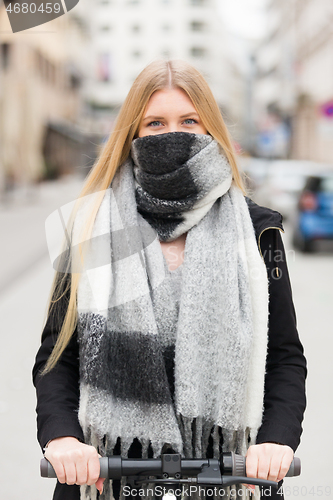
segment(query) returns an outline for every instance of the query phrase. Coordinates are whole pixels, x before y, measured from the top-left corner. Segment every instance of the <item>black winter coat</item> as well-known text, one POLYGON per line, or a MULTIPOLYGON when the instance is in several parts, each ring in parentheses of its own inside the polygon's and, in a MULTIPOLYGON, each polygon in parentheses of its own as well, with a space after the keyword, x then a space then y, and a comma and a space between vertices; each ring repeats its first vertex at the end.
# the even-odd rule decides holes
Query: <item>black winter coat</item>
MULTIPOLYGON (((255 232, 259 250, 265 262, 269 281, 269 327, 268 350, 266 366, 263 420, 257 436, 256 443, 273 442, 288 445, 295 451, 299 444, 302 431, 301 425, 306 404, 305 389, 305 382, 307 371, 303 348, 298 335, 291 288, 283 244, 280 234, 283 230, 281 213, 259 206, 246 197, 255 232)), ((50 439, 66 436, 72 436, 84 442, 83 433, 78 420, 79 390, 79 373, 77 332, 75 331, 69 344, 66 348, 55 368, 43 377, 39 375, 53 348, 60 328, 67 299, 64 297, 59 301, 57 309, 48 318, 42 334, 42 344, 37 354, 33 372, 33 380, 37 393, 37 413, 38 441, 43 449, 50 439)), ((79 487, 58 484, 55 498, 79 499, 79 487)))

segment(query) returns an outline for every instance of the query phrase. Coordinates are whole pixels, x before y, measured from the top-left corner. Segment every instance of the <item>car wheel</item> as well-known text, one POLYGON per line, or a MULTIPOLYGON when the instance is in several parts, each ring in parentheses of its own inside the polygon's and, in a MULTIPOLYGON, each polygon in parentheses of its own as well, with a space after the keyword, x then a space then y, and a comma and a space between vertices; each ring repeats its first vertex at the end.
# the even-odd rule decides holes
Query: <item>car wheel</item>
POLYGON ((313 240, 305 239, 299 232, 295 231, 293 237, 293 244, 296 249, 302 252, 306 253, 310 253, 314 251, 314 244, 313 240))
POLYGON ((303 247, 303 252, 306 253, 310 253, 314 251, 314 244, 313 240, 304 240, 303 247))

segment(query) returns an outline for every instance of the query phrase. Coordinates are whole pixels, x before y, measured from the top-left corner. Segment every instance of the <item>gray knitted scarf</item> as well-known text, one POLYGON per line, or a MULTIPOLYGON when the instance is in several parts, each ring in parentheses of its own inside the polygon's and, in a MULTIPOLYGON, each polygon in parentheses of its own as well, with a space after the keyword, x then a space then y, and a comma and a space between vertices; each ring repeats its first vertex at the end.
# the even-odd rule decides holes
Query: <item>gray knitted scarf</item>
MULTIPOLYGON (((265 365, 267 345, 268 293, 266 268, 259 254, 252 223, 244 196, 233 184, 230 165, 219 144, 208 135, 175 132, 135 139, 132 144, 131 156, 117 171, 109 189, 105 193, 95 221, 86 257, 86 270, 81 274, 78 296, 80 359, 80 398, 79 419, 87 442, 97 447, 102 455, 111 455, 119 437, 122 456, 126 456, 135 437, 142 443, 143 457, 147 456, 149 445, 156 458, 166 444, 188 458, 205 456, 209 440, 213 439, 214 457, 219 455, 221 442, 225 451, 232 450, 244 454, 249 444, 254 442, 262 417, 265 365), (175 394, 171 395, 160 345, 151 296, 151 289, 158 286, 165 277, 165 263, 159 240, 171 241, 187 231, 175 351, 175 394)), ((95 201, 94 194, 84 200, 74 227, 74 239, 79 243, 81 231, 95 201)), ((81 487, 81 499, 96 499, 96 487, 81 487)), ((108 481, 101 498, 112 499, 112 489, 108 481)))

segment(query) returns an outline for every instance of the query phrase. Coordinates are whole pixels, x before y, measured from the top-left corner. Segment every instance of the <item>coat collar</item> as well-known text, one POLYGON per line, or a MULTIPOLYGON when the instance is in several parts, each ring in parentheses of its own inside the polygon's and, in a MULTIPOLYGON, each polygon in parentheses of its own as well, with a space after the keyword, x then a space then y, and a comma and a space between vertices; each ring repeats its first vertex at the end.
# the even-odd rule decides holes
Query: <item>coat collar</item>
POLYGON ((254 227, 257 243, 263 231, 270 228, 276 228, 284 232, 283 224, 282 223, 283 219, 282 215, 278 212, 266 207, 258 206, 254 201, 247 197, 245 197, 249 210, 252 221, 254 227))

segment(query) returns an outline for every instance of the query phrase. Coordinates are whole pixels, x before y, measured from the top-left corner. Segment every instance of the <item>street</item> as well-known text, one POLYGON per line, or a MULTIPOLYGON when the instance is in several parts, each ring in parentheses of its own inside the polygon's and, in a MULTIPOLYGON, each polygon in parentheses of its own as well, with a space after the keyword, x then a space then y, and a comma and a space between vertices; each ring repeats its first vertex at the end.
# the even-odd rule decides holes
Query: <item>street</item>
POLYGON ((333 492, 330 450, 333 438, 333 432, 331 428, 333 404, 331 398, 333 374, 332 354, 333 342, 332 336, 333 272, 333 254, 323 252, 319 254, 307 255, 294 251, 289 243, 288 225, 285 226, 286 233, 283 237, 287 251, 289 271, 298 323, 298 329, 304 348, 308 364, 307 395, 307 407, 304 420, 302 441, 295 454, 301 458, 302 464, 302 471, 301 476, 294 478, 287 478, 285 482, 285 492, 286 498, 314 499, 320 497, 333 498, 333 492))
MULTIPOLYGON (((2 237, 0 294, 1 338, 0 363, 1 384, 0 405, 0 417, 2 430, 0 468, 0 498, 6 500, 51 500, 55 480, 39 478, 39 462, 42 454, 36 439, 35 406, 35 391, 31 381, 31 371, 39 344, 53 272, 47 252, 44 231, 44 219, 55 209, 75 198, 82 180, 74 178, 67 181, 61 181, 47 186, 46 191, 32 206, 17 205, 12 212, 6 208, 0 215, 0 224, 2 237)), ((333 433, 331 426, 333 407, 331 388, 333 377, 332 351, 333 345, 332 326, 333 284, 333 253, 323 252, 316 254, 304 255, 294 251, 289 243, 290 235, 286 224, 283 238, 286 248, 299 331, 308 361, 309 373, 307 387, 308 406, 305 416, 302 442, 296 453, 302 460, 302 475, 297 478, 287 478, 285 482, 285 498, 314 499, 318 497, 333 498, 333 489, 331 482, 331 449, 333 433)))

